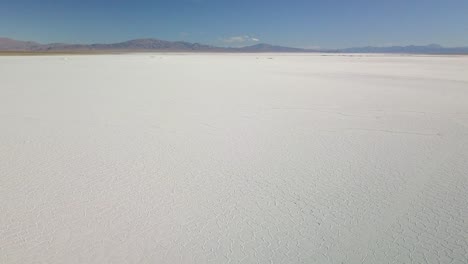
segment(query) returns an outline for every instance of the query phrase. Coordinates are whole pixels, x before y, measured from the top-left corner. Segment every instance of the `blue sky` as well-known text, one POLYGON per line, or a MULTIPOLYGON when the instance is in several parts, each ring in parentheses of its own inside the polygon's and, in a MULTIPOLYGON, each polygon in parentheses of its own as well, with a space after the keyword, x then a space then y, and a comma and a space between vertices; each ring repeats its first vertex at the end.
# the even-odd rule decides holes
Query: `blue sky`
POLYGON ((288 46, 334 48, 374 45, 378 46, 438 43, 447 46, 468 46, 468 0, 395 0, 391 1, 349 0, 308 1, 304 0, 269 0, 232 0, 228 1, 218 0, 137 0, 133 1, 113 0, 0 0, 0 36, 43 42, 107 43, 145 37, 172 40, 185 40, 223 46, 241 46, 262 42, 288 46))

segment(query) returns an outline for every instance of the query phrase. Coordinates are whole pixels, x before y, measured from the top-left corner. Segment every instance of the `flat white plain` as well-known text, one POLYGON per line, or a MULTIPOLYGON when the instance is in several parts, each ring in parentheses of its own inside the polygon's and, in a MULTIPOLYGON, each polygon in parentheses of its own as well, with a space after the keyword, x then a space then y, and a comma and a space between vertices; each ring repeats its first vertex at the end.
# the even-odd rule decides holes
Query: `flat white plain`
POLYGON ((129 54, 125 55, 0 57, 0 263, 468 263, 468 57, 304 54, 129 54))

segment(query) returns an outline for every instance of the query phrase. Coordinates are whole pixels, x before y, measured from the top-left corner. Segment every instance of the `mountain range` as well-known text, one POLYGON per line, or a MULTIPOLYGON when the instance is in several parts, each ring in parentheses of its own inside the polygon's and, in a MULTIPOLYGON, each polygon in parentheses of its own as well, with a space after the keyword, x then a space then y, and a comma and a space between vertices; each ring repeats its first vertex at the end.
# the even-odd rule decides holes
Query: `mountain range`
POLYGON ((193 43, 182 41, 168 41, 156 39, 136 39, 123 42, 107 44, 77 44, 57 43, 43 44, 31 41, 23 41, 0 37, 0 51, 49 52, 89 52, 94 51, 98 52, 125 51, 146 51, 201 52, 323 52, 346 53, 396 53, 419 54, 468 54, 468 47, 461 47, 449 48, 434 44, 422 46, 417 46, 413 45, 409 46, 371 47, 373 46, 342 49, 327 50, 323 49, 306 49, 278 46, 263 43, 250 46, 236 48, 230 47, 219 47, 197 43, 193 43))
POLYGON ((80 51, 169 51, 192 52, 196 51, 201 52, 309 52, 313 50, 277 46, 266 44, 260 44, 237 48, 233 48, 219 47, 196 43, 192 43, 183 41, 168 41, 156 39, 136 39, 123 42, 107 44, 74 44, 60 43, 42 44, 30 41, 21 41, 8 38, 0 38, 0 51, 17 51, 40 52, 80 51))
POLYGON ((440 45, 434 44, 419 46, 414 45, 406 46, 400 46, 378 47, 374 47, 370 46, 366 47, 350 48, 341 50, 342 52, 349 53, 395 53, 418 54, 468 54, 468 47, 444 47, 440 45))

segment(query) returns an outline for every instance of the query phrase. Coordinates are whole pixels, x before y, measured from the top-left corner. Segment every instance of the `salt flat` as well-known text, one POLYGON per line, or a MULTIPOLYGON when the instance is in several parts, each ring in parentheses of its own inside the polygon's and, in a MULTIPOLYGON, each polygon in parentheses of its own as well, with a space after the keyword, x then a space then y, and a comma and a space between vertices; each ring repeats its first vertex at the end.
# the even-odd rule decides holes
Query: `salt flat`
POLYGON ((129 54, 125 55, 0 57, 0 263, 468 263, 468 57, 305 54, 129 54))

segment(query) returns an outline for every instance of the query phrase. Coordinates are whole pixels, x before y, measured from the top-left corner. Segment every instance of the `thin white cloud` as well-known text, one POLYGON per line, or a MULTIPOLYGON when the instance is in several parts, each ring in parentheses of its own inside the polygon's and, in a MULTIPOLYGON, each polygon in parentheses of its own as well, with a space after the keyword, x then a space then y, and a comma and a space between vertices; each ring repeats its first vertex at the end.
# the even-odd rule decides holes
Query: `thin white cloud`
POLYGON ((222 40, 225 42, 228 43, 236 43, 245 42, 245 40, 244 36, 233 36, 235 37, 230 37, 222 40))
POLYGON ((246 35, 242 35, 244 36, 234 36, 227 38, 223 39, 223 42, 228 43, 237 43, 252 42, 256 42, 260 41, 260 39, 246 35))

